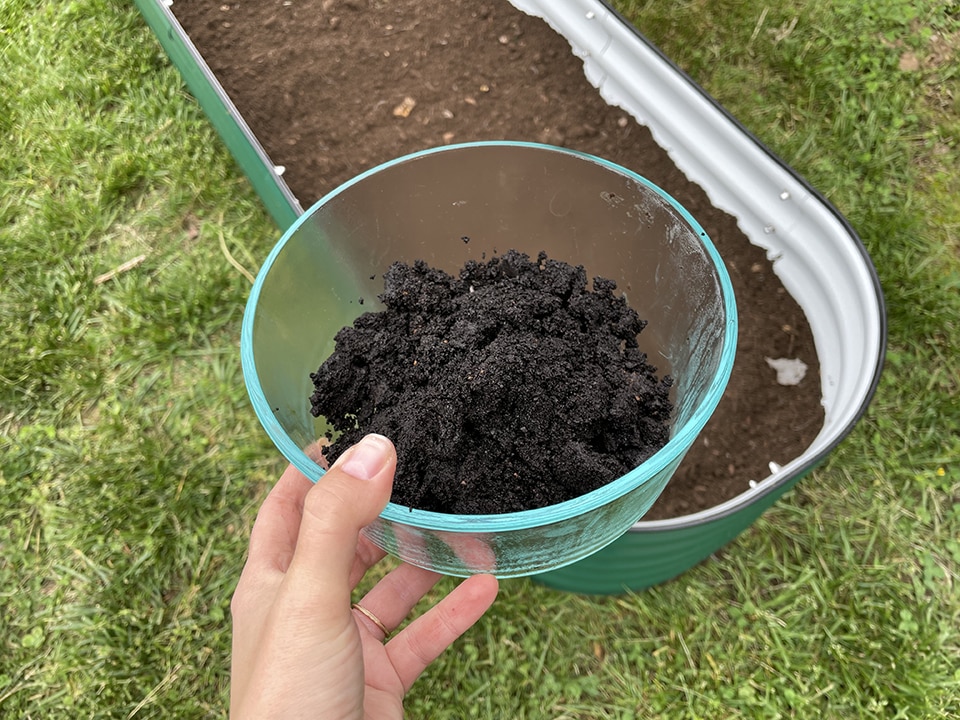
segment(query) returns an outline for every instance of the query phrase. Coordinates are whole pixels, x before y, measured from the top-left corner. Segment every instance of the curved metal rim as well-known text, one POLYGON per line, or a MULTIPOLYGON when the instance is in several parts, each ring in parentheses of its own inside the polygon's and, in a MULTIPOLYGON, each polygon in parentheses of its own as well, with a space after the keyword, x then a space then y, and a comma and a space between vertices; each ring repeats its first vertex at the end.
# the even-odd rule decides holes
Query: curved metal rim
POLYGON ((860 255, 872 281, 873 295, 878 307, 880 335, 871 382, 854 415, 825 447, 805 460, 801 466, 790 473, 785 473, 772 482, 762 481, 758 486, 762 492, 749 491, 727 503, 690 515, 663 520, 639 521, 627 532, 655 532, 695 527, 726 518, 770 495, 797 477, 808 473, 819 464, 848 436, 867 410, 876 392, 883 370, 888 334, 885 298, 876 268, 861 238, 845 217, 829 200, 739 121, 721 104, 605 0, 600 0, 604 6, 692 87, 699 93, 745 136, 808 191, 841 224, 860 255))

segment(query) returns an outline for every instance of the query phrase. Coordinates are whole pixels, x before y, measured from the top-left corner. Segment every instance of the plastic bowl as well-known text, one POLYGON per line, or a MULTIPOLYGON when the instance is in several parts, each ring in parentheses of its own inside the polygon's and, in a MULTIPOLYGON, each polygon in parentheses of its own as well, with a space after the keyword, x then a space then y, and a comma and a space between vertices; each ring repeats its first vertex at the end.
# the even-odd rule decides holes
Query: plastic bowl
POLYGON ((660 372, 674 375, 671 439, 660 451, 627 474, 588 494, 546 508, 494 515, 449 515, 389 504, 377 520, 363 531, 375 544, 407 562, 445 574, 461 576, 490 571, 500 577, 528 575, 560 568, 599 551, 631 528, 656 499, 715 408, 725 388, 733 364, 737 333, 736 307, 729 278, 717 252, 701 227, 677 202, 647 180, 613 163, 574 151, 530 143, 498 142, 447 146, 402 157, 361 174, 320 200, 283 235, 261 268, 248 301, 242 325, 241 350, 244 379, 257 416, 280 452, 307 477, 316 482, 325 472, 305 451, 329 432, 325 422, 309 413, 310 375, 334 349, 333 335, 363 312, 377 309, 382 275, 392 262, 421 260, 454 274, 469 259, 484 259, 513 248, 534 257, 543 249, 550 258, 585 266, 588 276, 614 279, 632 307, 649 323, 639 342, 660 372))

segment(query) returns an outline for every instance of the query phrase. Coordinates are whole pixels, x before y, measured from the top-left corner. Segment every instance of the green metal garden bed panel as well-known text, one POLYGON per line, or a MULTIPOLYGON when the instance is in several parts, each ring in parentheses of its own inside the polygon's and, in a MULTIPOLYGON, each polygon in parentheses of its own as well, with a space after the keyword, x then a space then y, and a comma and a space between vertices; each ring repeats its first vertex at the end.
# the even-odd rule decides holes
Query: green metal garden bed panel
POLYGON ((270 161, 269 157, 170 10, 171 3, 160 0, 135 0, 136 5, 173 63, 178 69, 190 91, 197 100, 244 173, 248 178, 276 224, 282 229, 290 226, 304 210, 282 179, 278 170, 270 161))

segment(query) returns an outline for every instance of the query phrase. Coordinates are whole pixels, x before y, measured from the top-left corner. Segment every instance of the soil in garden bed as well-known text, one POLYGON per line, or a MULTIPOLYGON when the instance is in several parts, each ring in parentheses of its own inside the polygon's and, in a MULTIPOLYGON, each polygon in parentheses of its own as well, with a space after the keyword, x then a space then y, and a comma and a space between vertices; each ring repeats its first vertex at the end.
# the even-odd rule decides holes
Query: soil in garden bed
POLYGON ((776 277, 764 251, 750 243, 731 216, 713 207, 701 188, 689 182, 647 131, 620 109, 609 106, 583 76, 582 62, 572 54, 569 44, 541 20, 519 12, 505 0, 472 3, 443 0, 263 0, 257 2, 176 0, 171 8, 275 164, 286 167, 284 178, 304 208, 358 173, 408 152, 455 142, 508 139, 550 143, 591 153, 630 168, 662 187, 690 211, 717 245, 731 275, 740 315, 737 359, 727 390, 715 414, 646 519, 675 517, 713 506, 739 494, 769 474, 769 462, 783 464, 802 454, 822 427, 818 360, 806 316, 776 277), (766 358, 797 358, 809 367, 799 385, 781 386, 766 358))

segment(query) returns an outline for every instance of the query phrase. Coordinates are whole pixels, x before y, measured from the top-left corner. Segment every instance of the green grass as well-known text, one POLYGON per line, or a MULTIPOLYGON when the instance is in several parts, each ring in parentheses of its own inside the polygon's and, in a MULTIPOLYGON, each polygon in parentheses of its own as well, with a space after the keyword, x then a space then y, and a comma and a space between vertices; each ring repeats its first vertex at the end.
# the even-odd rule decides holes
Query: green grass
MULTIPOLYGON (((238 328, 249 284, 223 251, 253 273, 278 233, 135 9, 120 0, 0 0, 0 546, 0 718, 224 717, 229 644, 228 605, 256 508, 281 466, 248 405, 239 371, 238 328), (97 278, 143 256, 136 266, 99 283, 97 278)), ((960 6, 929 0, 786 0, 760 6, 728 0, 664 3, 618 0, 617 7, 774 150, 830 198, 858 230, 876 263, 889 304, 890 340, 887 368, 868 414, 831 458, 722 553, 674 581, 636 595, 597 599, 558 593, 525 581, 508 581, 491 613, 426 673, 407 702, 410 717, 550 718, 932 718, 960 716, 960 244, 960 99, 957 95, 960 6)))

